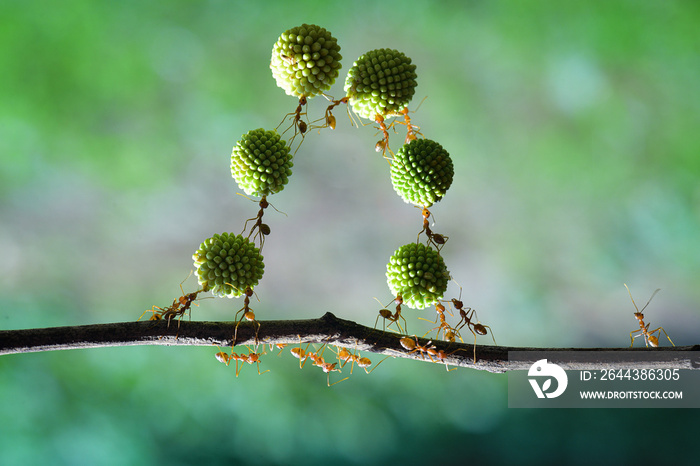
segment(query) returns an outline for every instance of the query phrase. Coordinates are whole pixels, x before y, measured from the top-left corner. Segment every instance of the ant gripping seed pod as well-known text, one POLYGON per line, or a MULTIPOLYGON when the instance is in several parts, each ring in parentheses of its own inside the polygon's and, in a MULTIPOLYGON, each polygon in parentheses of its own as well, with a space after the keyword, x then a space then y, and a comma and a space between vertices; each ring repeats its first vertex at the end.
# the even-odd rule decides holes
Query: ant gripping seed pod
POLYGON ((364 118, 374 120, 376 115, 385 116, 398 113, 407 106, 415 92, 417 74, 415 72, 416 66, 411 64, 411 60, 399 51, 391 49, 377 49, 365 53, 356 60, 346 77, 344 89, 355 113, 364 118))
POLYGON ((215 295, 221 297, 238 297, 245 293, 247 288, 253 288, 263 276, 264 270, 263 256, 253 242, 242 236, 231 233, 216 234, 203 242, 193 256, 194 264, 199 283, 206 291, 210 291, 215 295))
POLYGON ((302 24, 283 33, 273 47, 270 68, 278 86, 284 90, 287 95, 299 97, 312 97, 330 89, 338 76, 341 65, 340 47, 334 37, 325 29, 316 25, 302 24))
POLYGON ((276 131, 259 128, 245 133, 233 149, 231 157, 231 172, 233 177, 243 191, 248 195, 265 196, 281 191, 288 182, 288 177, 292 175, 293 157, 288 146, 276 131))
POLYGON ((442 258, 436 251, 429 247, 419 243, 409 243, 397 249, 391 257, 387 266, 387 282, 392 295, 402 297, 403 303, 412 308, 423 309, 442 299, 450 279, 450 275, 442 258))
POLYGON ((428 139, 415 139, 404 145, 395 155, 391 165, 391 179, 394 190, 405 202, 424 207, 429 207, 441 199, 452 184, 454 173, 453 163, 449 154, 439 143, 428 139))

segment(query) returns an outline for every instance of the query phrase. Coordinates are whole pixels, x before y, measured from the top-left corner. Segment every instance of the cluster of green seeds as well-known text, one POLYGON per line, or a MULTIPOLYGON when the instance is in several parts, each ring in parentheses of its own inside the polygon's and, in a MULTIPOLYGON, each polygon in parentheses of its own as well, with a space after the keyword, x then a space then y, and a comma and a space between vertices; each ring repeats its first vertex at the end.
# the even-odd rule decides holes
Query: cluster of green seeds
POLYGON ((370 51, 364 54, 357 59, 349 71, 345 81, 344 89, 354 111, 361 117, 374 120, 376 115, 384 116, 397 113, 406 107, 415 93, 416 81, 417 76, 415 72, 416 66, 411 63, 411 59, 396 50, 383 48, 370 51))
POLYGON ((338 76, 341 65, 340 61, 342 58, 337 40, 324 28, 314 25, 305 24, 293 28, 283 33, 273 47, 270 68, 278 86, 291 96, 302 97, 312 97, 330 89, 338 76))
POLYGON ((394 190, 405 202, 424 207, 429 207, 442 198, 452 183, 454 174, 453 163, 449 154, 439 143, 428 139, 415 139, 406 144, 395 154, 391 169, 391 179, 394 190))
POLYGON ((224 297, 240 297, 248 287, 252 288, 257 285, 264 272, 263 257, 257 247, 245 237, 231 233, 216 234, 203 242, 193 256, 194 264, 199 283, 205 291, 211 291, 215 296, 224 297))
POLYGON ((391 257, 387 266, 387 283, 393 295, 402 297, 403 303, 412 308, 423 309, 433 304, 442 298, 447 288, 450 275, 442 258, 436 251, 429 247, 419 243, 409 243, 397 249, 391 257))
POLYGON ((293 157, 288 146, 276 131, 259 128, 245 133, 233 149, 231 157, 231 170, 232 176, 244 192, 249 195, 260 196, 265 196, 279 192, 283 189, 292 173, 293 157))

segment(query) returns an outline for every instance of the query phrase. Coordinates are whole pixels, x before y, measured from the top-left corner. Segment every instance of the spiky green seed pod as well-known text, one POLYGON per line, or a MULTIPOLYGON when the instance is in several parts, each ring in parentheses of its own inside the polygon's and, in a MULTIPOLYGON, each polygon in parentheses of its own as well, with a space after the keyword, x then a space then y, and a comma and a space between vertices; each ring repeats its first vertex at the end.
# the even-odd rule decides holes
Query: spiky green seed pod
POLYGON ((399 51, 391 49, 377 49, 365 53, 356 60, 346 77, 344 89, 355 113, 364 118, 374 120, 376 115, 384 116, 397 113, 406 107, 415 93, 416 81, 417 76, 415 72, 416 66, 411 63, 411 59, 399 51))
POLYGON ((278 86, 291 96, 302 97, 300 96, 312 97, 330 89, 339 74, 342 56, 336 39, 325 29, 316 25, 303 24, 299 27, 295 27, 283 33, 273 47, 270 68, 278 86))
POLYGON ((249 195, 264 196, 279 192, 283 189, 292 173, 293 157, 286 143, 275 130, 265 130, 260 128, 250 131, 243 135, 241 140, 234 146, 231 157, 231 170, 232 176, 244 192, 249 195))
POLYGON ((394 189, 405 202, 424 207, 429 207, 443 197, 453 181, 454 171, 453 163, 449 154, 439 143, 428 139, 414 139, 400 148, 395 155, 391 165, 391 180, 394 189))
POLYGON ((221 297, 240 297, 248 287, 252 288, 257 285, 264 272, 263 256, 253 242, 242 236, 231 233, 216 234, 203 242, 193 256, 194 264, 199 283, 206 291, 210 291, 215 295, 221 297))
POLYGON ((394 296, 401 296, 405 305, 416 309, 423 309, 433 304, 442 298, 447 288, 450 275, 442 258, 435 250, 420 243, 409 243, 396 250, 389 260, 386 273, 388 286, 394 296))

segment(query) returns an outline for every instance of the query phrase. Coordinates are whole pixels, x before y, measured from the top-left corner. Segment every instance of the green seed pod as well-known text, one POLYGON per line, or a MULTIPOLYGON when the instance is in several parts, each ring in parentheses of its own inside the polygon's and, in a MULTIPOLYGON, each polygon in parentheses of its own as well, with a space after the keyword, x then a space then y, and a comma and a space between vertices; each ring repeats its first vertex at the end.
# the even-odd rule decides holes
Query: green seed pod
POLYGON ((449 154, 439 143, 428 139, 417 139, 411 141, 400 148, 395 155, 391 165, 391 180, 394 189, 405 202, 424 207, 428 207, 441 199, 452 184, 454 173, 453 163, 449 154))
POLYGON ((278 86, 291 96, 302 97, 312 97, 330 89, 338 76, 341 65, 340 61, 342 58, 337 40, 324 28, 314 25, 303 24, 299 27, 295 27, 283 33, 273 47, 270 68, 278 86))
POLYGON ((364 118, 374 120, 376 115, 385 116, 398 113, 406 107, 415 93, 416 81, 415 65, 411 64, 411 60, 399 51, 391 49, 377 49, 365 53, 356 60, 346 77, 344 89, 355 113, 364 118))
POLYGON ((221 297, 238 297, 245 293, 246 288, 256 286, 263 275, 264 271, 263 257, 253 243, 245 237, 231 233, 216 234, 203 242, 193 256, 194 264, 199 283, 206 291, 210 291, 215 295, 221 297))
POLYGON ((450 275, 442 258, 435 250, 420 243, 409 243, 396 250, 389 260, 386 273, 389 289, 394 296, 401 296, 405 305, 416 309, 423 309, 433 304, 442 298, 447 288, 450 275))
POLYGON ((283 189, 292 173, 293 157, 286 143, 275 130, 265 130, 261 128, 250 131, 243 135, 241 140, 234 146, 231 157, 231 170, 232 176, 244 192, 249 195, 260 196, 265 196, 279 192, 283 189))

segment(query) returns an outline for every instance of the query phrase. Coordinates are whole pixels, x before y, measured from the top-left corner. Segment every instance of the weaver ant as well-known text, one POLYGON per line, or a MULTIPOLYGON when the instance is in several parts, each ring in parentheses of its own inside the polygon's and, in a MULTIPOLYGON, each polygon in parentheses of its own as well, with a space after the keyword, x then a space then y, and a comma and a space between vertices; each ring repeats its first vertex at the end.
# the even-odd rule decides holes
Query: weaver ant
POLYGON ((407 128, 407 135, 404 143, 408 143, 413 140, 417 139, 417 134, 423 134, 419 132, 420 127, 411 124, 411 119, 410 119, 408 107, 404 107, 399 114, 404 116, 404 120, 403 124, 405 124, 407 128))
POLYGON ((385 117, 376 113, 374 121, 378 124, 383 137, 376 143, 375 148, 376 152, 381 152, 385 159, 390 162, 390 159, 386 155, 387 149, 393 157, 393 154, 389 146, 389 137, 388 128, 393 127, 393 122, 387 127, 385 123, 385 117))
POLYGON ((258 204, 260 208, 256 216, 246 220, 242 234, 246 231, 248 222, 255 221, 247 237, 249 239, 257 228, 257 232, 254 237, 254 240, 259 240, 260 244, 259 250, 262 251, 266 236, 270 234, 271 230, 267 224, 262 223, 262 219, 266 208, 270 206, 269 202, 267 200, 265 195, 263 195, 258 204))
POLYGON ((215 354, 216 359, 227 366, 234 360, 236 361, 236 377, 240 375, 239 361, 242 363, 257 364, 258 375, 261 375, 269 371, 269 369, 261 373, 259 368, 261 353, 254 352, 250 347, 246 346, 248 349, 248 354, 243 353, 239 354, 233 352, 233 345, 230 355, 217 346, 219 352, 215 354))
MULTIPOLYGON (((336 117, 332 113, 333 109, 339 105, 344 104, 348 104, 349 99, 347 96, 342 98, 338 100, 335 100, 328 96, 324 94, 323 95, 331 104, 326 108, 323 119, 325 123, 321 126, 312 126, 312 128, 320 128, 318 129, 329 127, 333 131, 336 127, 336 117)), ((350 115, 348 108, 348 114, 351 121, 351 125, 354 125, 354 121, 350 115)), ((313 122, 320 121, 320 119, 313 122)))
POLYGON ((179 330, 182 317, 186 313, 191 310, 191 306, 194 302, 199 294, 205 291, 203 288, 195 292, 185 294, 182 285, 192 273, 191 271, 187 278, 180 283, 180 288, 183 295, 173 300, 173 302, 170 307, 163 308, 156 306, 152 306, 152 308, 145 311, 137 320, 141 319, 145 313, 151 311, 152 315, 149 319, 149 321, 167 320, 168 322, 167 326, 169 327, 170 323, 173 318, 178 318, 178 330, 179 330))
MULTIPOLYGON (((274 346, 281 351, 278 352, 278 356, 280 356, 285 347, 289 344, 286 343, 275 343, 274 346)), ((274 343, 270 343, 269 346, 271 351, 274 343)))
MULTIPOLYGON (((440 332, 443 332, 443 339, 449 342, 455 342, 458 336, 462 342, 463 341, 460 334, 456 329, 446 322, 445 312, 446 310, 444 306, 438 301, 435 305, 437 317, 433 323, 439 323, 438 327, 436 327, 427 332, 423 337, 435 330, 438 330, 437 334, 437 338, 440 339, 440 332)), ((430 321, 421 317, 418 318, 422 320, 430 321)))
POLYGON ((449 238, 449 237, 439 234, 433 233, 431 229, 429 220, 431 213, 426 206, 422 208, 423 224, 423 229, 419 232, 417 241, 420 241, 420 235, 425 232, 428 239, 427 244, 430 246, 434 246, 438 253, 439 253, 449 238))
MULTIPOLYGON (((492 330, 489 326, 481 324, 478 320, 475 309, 470 308, 464 309, 463 302, 458 299, 453 298, 451 301, 454 307, 459 310, 461 318, 456 327, 456 331, 458 331, 466 325, 467 327, 474 336, 474 349, 473 358, 475 364, 476 362, 476 335, 487 335, 487 329, 492 330), (476 323, 472 322, 472 319, 477 319, 476 323)), ((493 332, 491 331, 492 338, 495 345, 497 344, 493 335, 493 332)), ((461 297, 461 289, 460 291, 460 299, 461 297)))
POLYGON ((404 331, 400 324, 399 319, 404 320, 404 326, 407 326, 407 323, 405 319, 401 314, 401 305, 403 304, 403 300, 401 296, 397 295, 395 299, 392 301, 396 303, 396 310, 393 314, 388 308, 387 310, 388 305, 383 308, 379 310, 379 314, 375 322, 375 329, 377 326, 378 320, 381 316, 384 319, 383 324, 383 331, 386 331, 386 328, 390 327, 392 323, 396 323, 399 329, 400 333, 403 333, 404 331), (388 326, 385 324, 388 319, 390 322, 388 326))
POLYGON ((321 354, 318 354, 318 352, 309 352, 305 355, 313 361, 313 365, 321 368, 327 375, 327 382, 328 388, 336 384, 348 379, 350 377, 346 377, 331 384, 330 383, 330 373, 336 371, 341 373, 341 369, 337 367, 338 363, 327 363, 322 356, 322 354, 325 350, 326 345, 324 344, 322 347, 321 354))
POLYGON ((251 287, 247 287, 244 293, 245 294, 244 305, 235 315, 234 320, 237 319, 239 314, 243 313, 241 317, 237 322, 235 329, 233 340, 234 347, 237 339, 237 333, 238 327, 243 320, 244 319, 257 325, 255 333, 255 339, 256 345, 258 342, 258 334, 261 324, 255 320, 255 315, 253 311, 249 306, 250 302, 250 298, 254 293, 251 287))
POLYGON ((649 299, 645 306, 640 310, 638 309, 629 289, 626 284, 625 284, 636 311, 634 315, 639 324, 640 328, 637 330, 630 332, 631 343, 630 347, 633 347, 634 339, 640 336, 643 336, 645 341, 646 346, 659 347, 658 336, 652 335, 655 333, 660 334, 657 332, 662 331, 671 344, 675 347, 675 345, 666 332, 663 327, 659 327, 649 332, 650 323, 645 324, 643 320, 644 318, 643 312, 656 294, 660 291, 660 289, 656 289, 649 299), (638 333, 637 336, 633 334, 638 333))
POLYGON ((304 348, 301 347, 301 336, 299 336, 300 343, 298 347, 291 348, 290 351, 293 356, 299 360, 299 364, 300 370, 303 366, 308 356, 307 351, 310 345, 310 343, 304 348))
POLYGON ((409 354, 416 352, 418 352, 421 354, 421 358, 424 359, 424 354, 427 354, 429 358, 432 362, 435 362, 432 357, 433 356, 438 357, 438 352, 435 346, 431 345, 432 341, 428 341, 428 343, 424 346, 419 344, 417 337, 414 335, 412 340, 410 337, 404 337, 400 339, 400 343, 405 349, 409 351, 409 354))
POLYGON ((294 112, 287 114, 280 123, 277 128, 282 125, 287 118, 288 117, 292 116, 292 124, 288 128, 284 130, 283 134, 293 127, 294 127, 294 134, 290 140, 290 146, 298 134, 302 135, 302 143, 309 125, 301 119, 302 115, 307 115, 307 113, 302 111, 303 107, 307 104, 307 97, 303 94, 299 99, 298 105, 294 112))
POLYGON ((367 369, 372 363, 370 359, 366 357, 361 357, 355 352, 351 353, 345 348, 338 348, 337 356, 338 360, 342 361, 341 370, 349 361, 351 364, 351 375, 353 372, 354 364, 356 364, 363 369, 364 369, 367 374, 369 374, 381 364, 388 356, 381 360, 375 367, 370 370, 367 369))

